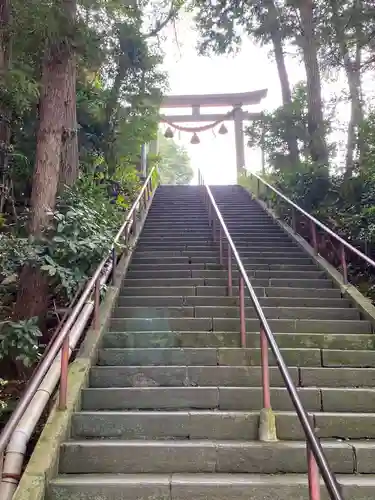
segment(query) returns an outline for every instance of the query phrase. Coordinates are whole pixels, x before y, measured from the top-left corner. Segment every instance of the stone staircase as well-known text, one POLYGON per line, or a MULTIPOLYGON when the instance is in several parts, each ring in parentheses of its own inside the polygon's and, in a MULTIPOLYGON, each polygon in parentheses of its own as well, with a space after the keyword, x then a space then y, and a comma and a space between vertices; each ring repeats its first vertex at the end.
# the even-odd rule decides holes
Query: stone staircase
MULTIPOLYGON (((81 410, 72 416, 70 439, 61 446, 58 477, 48 485, 48 500, 222 500, 226 499, 283 500, 308 500, 306 453, 304 437, 274 361, 270 357, 271 399, 276 416, 278 443, 258 442, 258 423, 261 404, 261 383, 259 337, 259 323, 247 297, 247 349, 240 349, 238 287, 234 286, 234 297, 226 297, 226 272, 220 268, 218 246, 213 244, 200 187, 161 187, 157 191, 122 289, 109 330, 104 337, 97 365, 92 367, 88 389, 83 389, 81 410)), ((281 349, 306 410, 312 415, 331 467, 338 475, 345 499, 374 500, 375 479, 375 350, 371 324, 361 318, 358 311, 302 251, 239 186, 212 188, 212 190, 281 349)), ((322 487, 322 498, 328 497, 322 487)))

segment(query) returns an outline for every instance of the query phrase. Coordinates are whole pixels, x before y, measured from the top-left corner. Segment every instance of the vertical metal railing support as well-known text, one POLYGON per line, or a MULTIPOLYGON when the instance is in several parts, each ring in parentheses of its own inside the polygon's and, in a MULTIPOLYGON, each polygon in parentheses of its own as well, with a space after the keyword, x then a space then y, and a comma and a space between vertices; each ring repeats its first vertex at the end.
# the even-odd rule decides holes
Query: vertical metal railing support
POLYGON ((219 253, 220 265, 223 266, 223 240, 222 229, 220 225, 219 232, 219 253))
POLYGON ((59 393, 59 398, 58 409, 62 411, 66 410, 67 404, 67 392, 68 376, 69 354, 69 333, 65 338, 62 346, 60 355, 61 357, 61 365, 59 393))
POLYGON ((312 244, 315 253, 318 253, 317 233, 315 224, 311 219, 310 221, 310 228, 312 240, 313 246, 312 244))
POLYGON ((111 280, 113 287, 115 284, 116 277, 117 259, 117 254, 115 246, 114 246, 112 250, 112 275, 111 280))
POLYGON ((263 408, 267 410, 271 409, 270 383, 269 369, 268 348, 268 343, 264 329, 261 325, 260 332, 260 337, 261 359, 262 386, 263 408))
POLYGON ((240 275, 239 282, 239 297, 240 319, 240 333, 241 347, 244 348, 246 347, 246 328, 245 305, 244 282, 242 275, 240 275))
POLYGON ((232 253, 229 242, 228 241, 227 248, 227 256, 228 276, 228 285, 227 290, 228 296, 232 296, 233 292, 232 281, 232 253))
POLYGON ((295 234, 297 231, 296 214, 296 212, 293 206, 292 211, 292 228, 295 234))
POLYGON ((341 244, 340 246, 340 250, 341 264, 343 276, 344 283, 347 284, 348 282, 348 272, 347 265, 346 254, 344 245, 341 244))
POLYGON ((95 330, 99 330, 100 324, 100 317, 99 313, 100 303, 100 281, 99 276, 95 283, 94 298, 94 328, 95 330))
POLYGON ((216 217, 214 213, 212 216, 212 229, 213 237, 213 241, 216 242, 216 217))
POLYGON ((136 211, 135 209, 133 214, 132 221, 132 232, 134 236, 136 234, 137 224, 137 216, 136 211))
POLYGON ((308 472, 308 476, 309 500, 320 500, 320 483, 319 470, 315 459, 310 447, 307 442, 307 456, 308 472))

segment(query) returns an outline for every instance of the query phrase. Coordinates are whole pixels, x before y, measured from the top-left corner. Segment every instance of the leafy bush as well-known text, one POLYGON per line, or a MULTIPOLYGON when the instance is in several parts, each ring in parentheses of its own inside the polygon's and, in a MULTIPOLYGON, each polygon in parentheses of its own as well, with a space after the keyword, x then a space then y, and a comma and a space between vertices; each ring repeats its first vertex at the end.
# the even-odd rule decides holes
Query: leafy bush
POLYGON ((90 276, 112 245, 113 238, 124 218, 124 208, 130 204, 130 198, 128 194, 124 194, 119 201, 112 202, 108 195, 108 185, 89 182, 83 178, 75 187, 67 188, 62 197, 58 200, 56 209, 51 215, 51 226, 44 236, 44 240, 38 242, 10 234, 0 234, 0 252, 1 284, 5 286, 17 281, 17 277, 25 263, 39 266, 49 277, 56 294, 61 294, 67 298, 72 297, 79 284, 90 276))
MULTIPOLYGON (((6 410, 8 406, 7 402, 3 400, 0 397, 0 418, 2 414, 5 410, 6 410)), ((5 379, 0 378, 0 395, 1 397, 1 392, 3 388, 7 385, 7 381, 3 380, 5 379)))
POLYGON ((34 317, 29 319, 16 322, 9 321, 5 321, 2 326, 0 333, 0 359, 8 358, 20 362, 23 366, 28 368, 35 364, 40 359, 40 351, 38 345, 38 339, 42 334, 37 324, 38 318, 34 317))
POLYGON ((63 291, 69 298, 73 295, 79 283, 88 278, 111 246, 115 234, 124 216, 122 212, 117 205, 112 205, 107 197, 106 187, 102 185, 93 187, 88 184, 79 184, 75 187, 66 190, 63 197, 59 200, 56 211, 52 214, 54 223, 48 236, 44 256, 44 262, 41 269, 49 275, 57 292, 63 291))

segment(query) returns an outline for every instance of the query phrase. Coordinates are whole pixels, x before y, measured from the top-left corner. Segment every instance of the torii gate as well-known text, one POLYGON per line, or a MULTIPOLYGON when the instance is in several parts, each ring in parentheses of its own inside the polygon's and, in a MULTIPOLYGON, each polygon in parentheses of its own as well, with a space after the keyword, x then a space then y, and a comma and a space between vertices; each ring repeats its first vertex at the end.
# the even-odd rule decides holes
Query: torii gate
POLYGON ((209 129, 216 125, 228 120, 234 120, 237 175, 238 177, 245 166, 245 154, 243 124, 244 120, 250 121, 261 117, 261 113, 253 113, 242 110, 242 106, 259 104, 263 98, 267 96, 267 89, 241 93, 214 94, 202 95, 173 95, 167 96, 162 100, 161 109, 170 108, 191 108, 191 114, 177 115, 165 115, 161 114, 160 121, 164 122, 177 129, 190 132, 197 132, 209 129), (231 112, 224 114, 201 114, 201 107, 227 107, 232 106, 231 112), (212 122, 211 124, 193 128, 188 128, 177 125, 179 123, 192 123, 194 122, 212 122))

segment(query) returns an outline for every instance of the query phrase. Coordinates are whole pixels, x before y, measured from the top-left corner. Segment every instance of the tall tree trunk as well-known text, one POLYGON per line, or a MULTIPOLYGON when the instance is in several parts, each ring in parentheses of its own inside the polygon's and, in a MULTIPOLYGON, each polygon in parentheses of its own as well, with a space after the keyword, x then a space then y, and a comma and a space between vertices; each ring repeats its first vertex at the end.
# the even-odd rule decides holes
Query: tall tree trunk
MULTIPOLYGON (((39 108, 39 125, 37 135, 36 157, 33 177, 29 226, 29 235, 34 239, 38 240, 43 238, 43 233, 50 222, 50 213, 55 207, 60 166, 66 95, 66 78, 69 60, 69 51, 65 43, 57 43, 49 48, 43 62, 42 71, 42 87, 39 108)), ((37 266, 26 265, 21 273, 20 282, 14 313, 16 320, 38 316, 43 323, 48 304, 48 281, 37 266)))
MULTIPOLYGON (((58 0, 62 16, 61 23, 63 32, 60 40, 51 41, 47 49, 42 64, 42 87, 39 105, 39 125, 37 135, 37 141, 35 165, 33 177, 31 200, 31 210, 29 224, 29 236, 37 241, 43 239, 44 232, 50 223, 50 213, 55 209, 63 142, 63 134, 67 121, 68 83, 72 81, 71 73, 75 66, 75 60, 72 44, 75 27, 73 23, 76 11, 76 0, 58 0)), ((48 281, 39 268, 27 264, 22 271, 20 278, 20 284, 14 312, 15 319, 29 318, 37 316, 43 324, 48 306, 48 281)))
MULTIPOLYGON (((70 43, 69 51, 68 68, 67 67, 66 82, 65 121, 63 135, 63 139, 60 174, 60 186, 72 186, 78 178, 79 172, 78 142, 77 125, 76 94, 77 65, 76 52, 74 48, 70 43)), ((70 35, 74 40, 74 35, 77 5, 77 0, 61 0, 63 9, 69 25, 72 31, 70 35)))
POLYGON ((313 0, 301 0, 299 3, 299 10, 301 19, 303 56, 306 73, 307 81, 308 115, 308 130, 310 138, 310 153, 313 161, 321 166, 328 166, 328 151, 325 136, 325 132, 321 91, 321 81, 318 60, 317 46, 315 38, 315 28, 313 6, 313 0))
MULTIPOLYGON (((337 0, 330 0, 332 15, 332 23, 334 28, 336 41, 339 48, 340 54, 347 78, 350 98, 351 116, 348 126, 347 139, 346 164, 345 173, 346 177, 351 177, 355 163, 355 155, 362 157, 361 153, 365 149, 360 138, 361 135, 360 128, 363 121, 363 107, 361 91, 361 42, 362 36, 360 24, 356 29, 356 51, 354 61, 351 57, 347 43, 347 35, 345 29, 345 25, 339 11, 339 4, 337 0)), ((360 14, 362 7, 362 0, 355 0, 355 6, 360 14)))
MULTIPOLYGON (((286 107, 291 106, 292 100, 290 84, 286 67, 281 29, 280 25, 279 16, 274 0, 266 0, 265 4, 268 9, 268 19, 271 29, 271 35, 280 84, 282 96, 283 104, 286 107)), ((292 134, 294 129, 293 124, 287 129, 287 142, 291 164, 296 165, 299 160, 299 154, 296 134, 292 134)))
MULTIPOLYGON (((355 153, 358 153, 357 157, 361 158, 364 152, 364 146, 361 140, 361 133, 360 128, 363 122, 363 106, 361 96, 361 87, 360 64, 357 63, 358 55, 354 63, 351 59, 347 50, 344 54, 344 65, 347 77, 350 96, 351 116, 348 128, 347 150, 346 161, 346 174, 349 178, 354 170, 355 157, 355 153)), ((359 47, 356 52, 360 51, 359 47)))
POLYGON ((61 191, 64 185, 68 186, 72 186, 78 178, 79 172, 78 144, 77 127, 76 94, 76 58, 74 53, 71 53, 68 63, 68 68, 66 78, 67 92, 67 96, 65 104, 65 122, 63 134, 63 139, 61 159, 60 176, 59 181, 61 191))
MULTIPOLYGON (((0 185, 0 214, 3 210, 6 199, 8 183, 8 177, 7 173, 8 169, 9 152, 11 133, 10 120, 11 122, 11 114, 7 106, 0 100, 0 185)), ((0 84, 5 89, 7 84, 6 79, 10 67, 11 55, 11 37, 10 32, 11 10, 10 0, 0 0, 0 84)))

